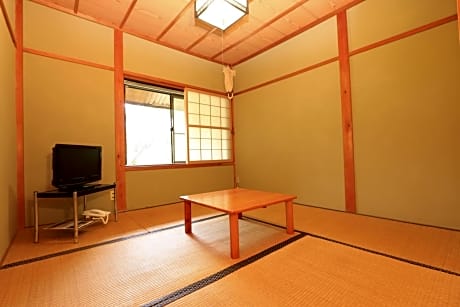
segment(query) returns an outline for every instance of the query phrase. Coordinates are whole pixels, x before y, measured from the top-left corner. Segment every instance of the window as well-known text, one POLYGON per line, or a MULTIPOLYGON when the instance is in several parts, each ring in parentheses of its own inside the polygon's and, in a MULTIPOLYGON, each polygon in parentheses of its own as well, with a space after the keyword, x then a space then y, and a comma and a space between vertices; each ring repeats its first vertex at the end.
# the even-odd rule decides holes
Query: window
POLYGON ((161 165, 195 163, 231 161, 232 157, 231 110, 231 104, 225 96, 218 96, 186 89, 186 101, 184 101, 184 92, 179 90, 171 89, 133 81, 125 80, 125 123, 126 145, 126 165, 130 166, 143 165, 161 165))
POLYGON ((225 97, 215 96, 204 93, 200 93, 188 90, 187 92, 188 122, 189 154, 189 162, 202 161, 231 160, 231 110, 229 100, 225 97))

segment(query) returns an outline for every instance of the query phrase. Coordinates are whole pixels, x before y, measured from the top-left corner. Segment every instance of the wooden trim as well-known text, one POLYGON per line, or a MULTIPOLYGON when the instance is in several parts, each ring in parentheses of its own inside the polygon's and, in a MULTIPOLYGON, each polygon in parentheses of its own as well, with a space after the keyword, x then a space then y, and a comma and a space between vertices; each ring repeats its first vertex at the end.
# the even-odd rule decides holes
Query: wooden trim
POLYGON ((238 187, 239 183, 237 179, 236 166, 235 147, 235 138, 234 119, 234 101, 233 96, 230 100, 229 98, 231 110, 231 127, 232 147, 232 151, 233 171, 233 185, 235 188, 238 187))
POLYGON ((376 42, 360 48, 350 51, 350 56, 351 56, 382 46, 408 37, 434 28, 445 24, 457 20, 457 14, 450 16, 435 21, 430 23, 410 30, 393 36, 376 42))
POLYGON ((24 162, 24 105, 23 86, 24 88, 23 79, 23 0, 16 0, 15 8, 16 14, 15 24, 16 32, 16 73, 15 77, 16 85, 16 159, 17 193, 17 229, 22 229, 25 225, 25 197, 24 162))
POLYGON ((328 59, 301 69, 281 76, 276 78, 259 84, 243 90, 235 93, 234 96, 238 95, 258 89, 269 85, 275 83, 294 77, 298 75, 309 71, 334 62, 338 60, 338 57, 334 57, 329 59, 328 59))
POLYGON ((285 17, 288 14, 304 4, 309 0, 302 0, 288 8, 288 9, 279 14, 263 24, 259 27, 247 35, 241 38, 237 41, 228 46, 211 57, 213 59, 219 58, 223 55, 222 54, 240 44, 259 32, 265 29, 271 25, 278 20, 285 17))
POLYGON ((74 5, 73 11, 76 15, 78 13, 79 7, 79 0, 75 0, 74 5))
POLYGON ((353 128, 352 115, 352 107, 351 86, 350 71, 349 52, 348 35, 347 16, 345 10, 337 14, 338 47, 339 55, 340 82, 341 96, 342 122, 343 144, 344 170, 345 198, 345 210, 348 212, 356 213, 355 175, 354 158, 353 128))
POLYGON ((222 91, 218 91, 195 86, 193 85, 177 82, 160 78, 154 77, 147 75, 133 72, 129 71, 125 71, 125 76, 126 78, 148 83, 153 83, 159 85, 161 85, 178 89, 183 90, 187 88, 191 89, 195 91, 200 91, 204 93, 210 94, 210 93, 222 96, 226 96, 226 93, 222 91))
POLYGON ((124 27, 125 24, 132 12, 137 2, 137 0, 133 0, 128 9, 122 21, 119 26, 120 29, 124 27))
POLYGON ((311 23, 295 31, 290 34, 285 36, 281 39, 271 44, 270 44, 254 53, 232 64, 233 67, 244 62, 270 49, 308 30, 341 12, 345 12, 348 9, 364 1, 365 0, 355 0, 340 8, 332 11, 326 15, 322 17, 317 19, 311 23))
POLYGON ((201 167, 210 167, 229 166, 234 164, 234 163, 230 161, 228 162, 209 162, 203 163, 175 164, 153 165, 128 166, 124 167, 126 171, 144 171, 148 170, 169 169, 194 168, 201 167))
POLYGON ((457 20, 458 26, 459 38, 459 42, 460 40, 460 0, 457 0, 457 20))
MULTIPOLYGON (((438 26, 457 20, 457 15, 453 15, 445 18, 443 18, 428 24, 396 35, 391 37, 368 45, 354 50, 349 52, 349 56, 351 56, 370 50, 395 41, 399 40, 424 31, 429 30, 438 26)), ((236 91, 235 96, 249 92, 274 83, 285 80, 308 71, 312 70, 335 61, 338 60, 338 57, 334 57, 329 59, 293 72, 259 84, 237 92, 236 91)))
POLYGON ((4 17, 5 22, 7 26, 10 36, 14 45, 15 47, 16 45, 16 41, 14 31, 12 27, 11 23, 8 16, 8 12, 7 11, 3 0, 0 0, 0 5, 2 13, 4 17))
POLYGON ((30 48, 23 48, 24 52, 28 53, 42 56, 46 57, 63 61, 70 62, 83 65, 101 69, 112 71, 114 70, 114 68, 110 66, 93 62, 88 61, 75 58, 56 54, 44 51, 34 49, 30 48))
POLYGON ((189 1, 184 7, 177 15, 165 28, 158 36, 156 39, 158 41, 170 30, 185 13, 187 9, 195 3, 194 1, 189 1))
POLYGON ((206 37, 215 32, 217 32, 217 28, 213 28, 209 30, 199 38, 195 41, 190 44, 190 45, 185 48, 185 51, 189 52, 192 49, 197 45, 203 41, 206 37))
POLYGON ((126 187, 125 164, 126 159, 125 146, 125 130, 124 126, 125 122, 124 105, 124 85, 123 62, 123 31, 115 29, 114 32, 114 94, 115 102, 114 100, 115 120, 115 147, 116 159, 115 163, 117 191, 117 202, 118 210, 126 210, 127 206, 126 199, 126 187))

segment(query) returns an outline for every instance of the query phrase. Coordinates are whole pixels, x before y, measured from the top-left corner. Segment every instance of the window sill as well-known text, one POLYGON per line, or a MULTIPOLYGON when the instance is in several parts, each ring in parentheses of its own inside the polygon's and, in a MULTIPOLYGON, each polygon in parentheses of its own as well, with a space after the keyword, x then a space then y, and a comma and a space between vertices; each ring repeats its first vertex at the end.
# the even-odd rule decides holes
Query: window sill
POLYGON ((204 167, 227 166, 234 165, 233 161, 226 161, 224 162, 204 162, 184 164, 175 164, 153 165, 143 165, 129 166, 125 166, 125 171, 142 171, 147 170, 168 169, 191 168, 204 167))

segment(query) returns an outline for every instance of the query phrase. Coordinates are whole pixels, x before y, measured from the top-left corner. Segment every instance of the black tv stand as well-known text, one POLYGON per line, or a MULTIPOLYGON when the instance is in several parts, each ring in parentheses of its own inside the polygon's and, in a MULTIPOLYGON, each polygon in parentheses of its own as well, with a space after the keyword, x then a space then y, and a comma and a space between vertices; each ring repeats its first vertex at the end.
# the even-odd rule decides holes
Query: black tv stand
MULTIPOLYGON (((116 183, 111 184, 93 184, 89 185, 85 188, 79 187, 81 188, 74 187, 65 190, 57 189, 42 192, 34 191, 34 219, 35 233, 34 242, 38 244, 39 238, 39 212, 38 199, 43 198, 73 198, 73 221, 71 227, 67 226, 64 228, 54 228, 57 229, 74 229, 74 242, 78 244, 78 230, 87 225, 79 224, 78 213, 78 197, 83 196, 83 202, 84 210, 86 210, 86 205, 87 201, 86 196, 95 193, 113 189, 116 196, 116 183)), ((118 214, 117 210, 116 197, 113 199, 115 220, 116 222, 118 219, 118 214)))
POLYGON ((68 192, 79 191, 96 188, 97 187, 103 185, 99 183, 91 183, 89 184, 80 185, 66 186, 62 186, 57 188, 59 192, 68 192))

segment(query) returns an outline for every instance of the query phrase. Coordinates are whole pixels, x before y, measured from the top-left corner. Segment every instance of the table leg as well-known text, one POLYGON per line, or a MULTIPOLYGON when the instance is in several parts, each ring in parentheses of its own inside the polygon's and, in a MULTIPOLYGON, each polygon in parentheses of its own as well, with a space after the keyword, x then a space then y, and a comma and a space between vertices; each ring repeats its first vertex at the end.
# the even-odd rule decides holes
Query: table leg
POLYGON ((294 232, 294 227, 293 208, 293 204, 292 200, 289 200, 285 202, 285 206, 286 224, 286 232, 289 234, 293 234, 294 232))
POLYGON ((78 243, 78 195, 76 191, 74 191, 73 194, 73 205, 74 223, 74 242, 77 243, 78 243))
POLYGON ((238 220, 239 214, 237 213, 229 213, 230 231, 230 239, 231 259, 235 259, 239 258, 239 231, 238 220))
POLYGON ((185 229, 185 233, 192 233, 192 228, 191 209, 191 201, 185 200, 184 201, 184 217, 185 229))
POLYGON ((34 243, 38 243, 39 241, 39 229, 38 222, 39 224, 38 211, 38 202, 37 191, 34 191, 34 228, 35 232, 34 239, 34 243))

